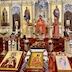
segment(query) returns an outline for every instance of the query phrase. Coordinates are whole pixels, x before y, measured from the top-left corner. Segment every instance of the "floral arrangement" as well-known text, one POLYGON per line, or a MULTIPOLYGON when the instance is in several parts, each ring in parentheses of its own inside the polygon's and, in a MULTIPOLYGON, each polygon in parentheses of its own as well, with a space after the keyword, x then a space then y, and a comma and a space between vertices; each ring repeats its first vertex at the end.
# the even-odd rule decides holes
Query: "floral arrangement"
POLYGON ((45 42, 36 41, 36 42, 31 45, 31 48, 38 48, 36 47, 40 48, 44 48, 45 46, 45 42))

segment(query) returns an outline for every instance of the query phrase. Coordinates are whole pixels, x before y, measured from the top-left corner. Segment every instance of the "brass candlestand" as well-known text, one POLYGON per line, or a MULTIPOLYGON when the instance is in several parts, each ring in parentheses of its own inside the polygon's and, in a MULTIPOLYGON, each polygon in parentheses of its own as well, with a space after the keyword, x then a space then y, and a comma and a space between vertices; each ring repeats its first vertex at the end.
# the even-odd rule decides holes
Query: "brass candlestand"
POLYGON ((5 38, 8 33, 8 31, 4 30, 5 31, 0 31, 0 33, 3 39, 3 50, 0 55, 4 55, 2 56, 6 55, 7 51, 5 49, 5 40, 6 42, 5 38))

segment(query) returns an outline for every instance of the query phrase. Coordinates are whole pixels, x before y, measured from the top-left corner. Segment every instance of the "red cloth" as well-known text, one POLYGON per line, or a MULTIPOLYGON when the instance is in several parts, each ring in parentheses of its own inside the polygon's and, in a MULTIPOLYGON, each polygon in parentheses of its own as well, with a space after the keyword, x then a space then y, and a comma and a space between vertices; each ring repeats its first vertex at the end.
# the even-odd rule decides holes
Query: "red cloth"
POLYGON ((49 63, 48 61, 49 65, 49 72, 58 72, 56 70, 55 61, 55 57, 53 56, 49 56, 49 63))

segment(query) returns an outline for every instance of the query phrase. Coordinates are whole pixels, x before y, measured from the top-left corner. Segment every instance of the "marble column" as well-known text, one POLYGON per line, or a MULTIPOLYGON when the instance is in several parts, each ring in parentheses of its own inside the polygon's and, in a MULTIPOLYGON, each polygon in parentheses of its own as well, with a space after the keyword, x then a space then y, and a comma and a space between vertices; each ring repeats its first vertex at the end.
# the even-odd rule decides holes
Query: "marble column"
POLYGON ((53 27, 52 24, 52 19, 51 15, 52 9, 52 5, 50 1, 48 6, 50 7, 48 7, 49 9, 48 13, 49 11, 49 16, 48 14, 49 18, 49 21, 48 24, 49 22, 48 26, 49 34, 49 38, 53 37, 52 36, 53 27))
POLYGON ((61 37, 64 37, 64 11, 63 6, 64 8, 63 4, 64 4, 62 0, 62 17, 61 15, 62 24, 61 22, 62 30, 61 28, 62 34, 61 32, 61 37))

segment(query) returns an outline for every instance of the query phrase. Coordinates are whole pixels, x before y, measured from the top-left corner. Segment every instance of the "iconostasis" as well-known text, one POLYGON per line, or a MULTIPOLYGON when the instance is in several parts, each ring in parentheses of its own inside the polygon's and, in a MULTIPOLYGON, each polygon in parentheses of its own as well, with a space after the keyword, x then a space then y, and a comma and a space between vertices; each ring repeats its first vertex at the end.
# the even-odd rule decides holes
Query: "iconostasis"
MULTIPOLYGON (((11 33, 13 31, 15 31, 15 25, 16 27, 15 22, 16 21, 18 21, 18 29, 21 29, 23 24, 23 21, 25 13, 26 8, 28 8, 28 10, 30 14, 30 19, 29 20, 30 24, 36 25, 35 24, 35 23, 39 18, 39 16, 40 14, 43 18, 47 27, 48 27, 48 31, 51 31, 48 33, 52 33, 53 29, 52 25, 53 27, 54 18, 55 18, 53 13, 56 7, 57 6, 59 10, 59 23, 61 26, 60 28, 59 26, 60 32, 61 30, 60 35, 64 36, 61 34, 63 34, 62 31, 64 29, 61 29, 65 27, 61 27, 66 25, 64 25, 65 21, 64 23, 64 16, 65 18, 64 13, 64 7, 65 9, 64 3, 60 2, 56 3, 58 2, 53 2, 55 3, 45 0, 47 1, 41 0, 42 1, 37 1, 30 3, 32 2, 28 2, 28 3, 23 1, 23 2, 20 1, 16 2, 18 1, 7 2, 9 3, 5 2, 1 2, 0 7, 0 27, 5 27, 3 28, 8 27, 12 28, 11 29, 11 33), (4 17, 3 14, 3 13, 5 13, 4 17), (34 21, 35 19, 35 22, 34 21)), ((68 4, 67 1, 66 3, 68 4)), ((48 34, 51 35, 53 34, 48 34)), ((53 36, 48 36, 51 37, 53 36)))

